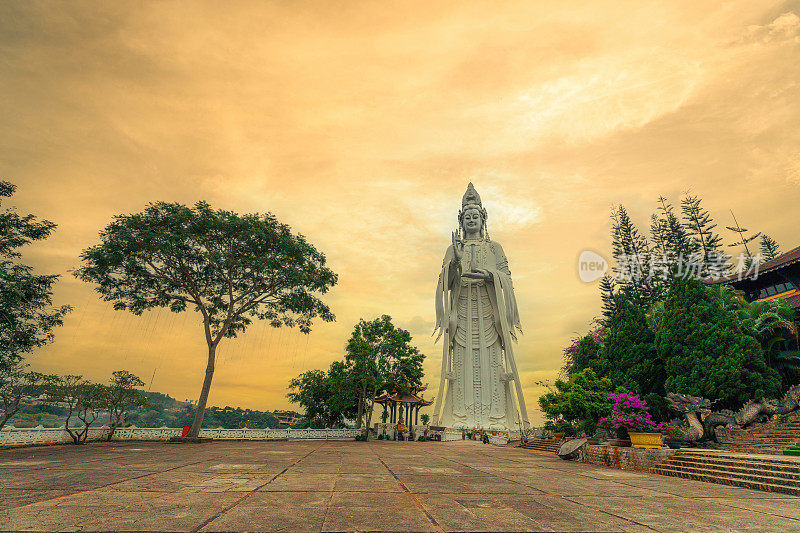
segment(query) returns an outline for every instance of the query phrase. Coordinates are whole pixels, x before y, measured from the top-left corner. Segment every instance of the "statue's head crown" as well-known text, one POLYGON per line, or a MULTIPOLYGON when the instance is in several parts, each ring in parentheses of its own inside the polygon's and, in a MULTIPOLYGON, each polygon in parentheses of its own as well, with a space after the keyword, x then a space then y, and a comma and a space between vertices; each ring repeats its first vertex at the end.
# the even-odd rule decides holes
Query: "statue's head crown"
POLYGON ((469 205, 473 205, 478 207, 482 207, 481 200, 479 195, 475 189, 472 183, 470 182, 464 195, 462 199, 462 211, 469 205))
POLYGON ((481 235, 488 240, 488 234, 486 230, 487 211, 482 205, 480 196, 475 189, 472 183, 470 182, 462 199, 462 207, 458 214, 459 227, 459 231, 463 233, 462 223, 464 214, 470 210, 476 209, 480 212, 482 220, 481 235))

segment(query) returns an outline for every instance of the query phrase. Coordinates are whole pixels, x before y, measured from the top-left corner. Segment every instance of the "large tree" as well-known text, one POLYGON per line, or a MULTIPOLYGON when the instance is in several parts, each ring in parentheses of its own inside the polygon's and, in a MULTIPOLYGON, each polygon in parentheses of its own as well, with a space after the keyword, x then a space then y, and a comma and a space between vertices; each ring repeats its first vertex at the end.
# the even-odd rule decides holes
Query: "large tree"
POLYGON ((83 429, 88 432, 88 426, 78 429, 71 427, 70 422, 82 409, 91 407, 91 384, 79 375, 68 375, 64 376, 52 375, 44 375, 43 380, 43 389, 48 401, 64 408, 66 412, 64 428, 72 439, 74 444, 82 444, 84 435, 83 429))
POLYGON ((83 266, 74 273, 79 279, 97 284, 97 291, 118 310, 128 310, 137 315, 155 307, 167 307, 173 312, 181 312, 190 307, 201 315, 207 350, 205 375, 189 437, 196 437, 200 430, 214 372, 217 347, 223 338, 233 338, 245 330, 253 318, 268 321, 273 327, 296 326, 304 333, 310 333, 313 318, 334 321, 334 315, 318 295, 325 293, 337 282, 337 275, 326 266, 325 256, 301 235, 293 234, 289 226, 280 222, 271 214, 239 214, 229 211, 212 209, 206 202, 198 202, 193 208, 175 203, 156 202, 149 204, 143 212, 117 216, 100 234, 101 243, 82 251, 83 266))
POLYGON ((128 413, 137 407, 144 407, 148 404, 147 399, 140 387, 144 387, 144 383, 140 378, 125 370, 114 371, 108 386, 98 390, 102 393, 101 406, 108 411, 109 419, 109 432, 106 440, 111 441, 116 430, 125 419, 128 413))
POLYGON ((304 412, 305 423, 311 427, 343 427, 346 420, 352 420, 355 416, 358 400, 358 388, 351 370, 343 361, 333 361, 328 372, 321 370, 308 370, 290 381, 287 396, 289 400, 300 405, 304 412))
POLYGON ((722 240, 719 234, 715 231, 716 225, 708 211, 703 208, 701 198, 695 195, 686 194, 681 201, 681 209, 685 227, 691 243, 692 252, 698 254, 701 264, 701 275, 706 276, 723 277, 727 274, 730 267, 727 256, 722 250, 722 240))
POLYGON ((6 370, 0 372, 0 430, 20 410, 22 398, 26 396, 37 396, 40 392, 40 385, 43 375, 35 372, 24 372, 24 365, 19 364, 7 368, 6 370))
MULTIPOLYGON (((18 262, 20 248, 32 242, 46 239, 57 226, 48 220, 39 221, 32 214, 20 215, 12 207, 0 212, 0 384, 14 373, 19 371, 18 365, 25 354, 52 340, 54 327, 62 325, 64 315, 71 310, 69 306, 53 307, 52 302, 52 288, 59 275, 36 275, 31 267, 18 262)), ((17 187, 6 181, 0 181, 0 199, 11 197, 17 187)))
POLYGON ((675 279, 664 302, 662 315, 655 328, 655 346, 658 357, 664 364, 666 379, 664 383, 665 391, 686 394, 720 400, 719 407, 736 408, 751 399, 757 400, 763 397, 776 397, 780 390, 781 378, 777 371, 767 365, 762 347, 755 337, 743 331, 736 314, 726 306, 720 292, 694 279, 675 279))
POLYGON ((384 315, 371 321, 360 320, 356 325, 347 345, 346 361, 351 366, 358 384, 359 397, 356 427, 362 428, 365 411, 367 415, 367 428, 370 424, 374 405, 373 400, 377 393, 383 390, 389 392, 393 389, 403 390, 414 385, 420 385, 423 376, 422 363, 425 356, 415 347, 411 345, 411 336, 409 332, 393 325, 390 315, 384 315))
MULTIPOLYGON (((614 269, 619 291, 625 294, 638 305, 645 309, 654 298, 654 286, 649 275, 651 252, 651 245, 646 237, 640 233, 628 214, 626 209, 620 205, 612 213, 612 249, 616 262, 614 269)), ((603 295, 606 288, 604 284, 603 295)))

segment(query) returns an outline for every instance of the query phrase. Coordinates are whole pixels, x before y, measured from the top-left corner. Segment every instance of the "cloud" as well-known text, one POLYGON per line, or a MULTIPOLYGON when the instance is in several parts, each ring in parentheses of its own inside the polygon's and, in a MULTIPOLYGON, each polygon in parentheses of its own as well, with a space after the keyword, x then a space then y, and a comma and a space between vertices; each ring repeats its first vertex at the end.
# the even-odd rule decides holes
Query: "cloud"
POLYGON ((751 25, 747 27, 740 41, 746 43, 756 43, 767 44, 784 41, 800 42, 800 17, 793 12, 788 12, 779 16, 768 24, 762 25, 751 25))
POLYGON ((257 408, 288 408, 284 386, 292 376, 340 358, 354 323, 386 313, 411 332, 425 359, 426 380, 437 384, 442 346, 431 342, 434 286, 467 183, 473 181, 489 213, 489 230, 508 255, 525 332, 516 352, 531 412, 539 391, 531 382, 557 374, 565 342, 600 312, 597 288, 577 280, 574 258, 584 248, 608 253, 608 206, 623 203, 644 230, 659 194, 674 199, 689 187, 702 196, 722 227, 731 208, 746 225, 771 234, 787 249, 797 244, 795 207, 800 201, 800 105, 798 15, 775 2, 731 1, 723 5, 688 2, 555 3, 466 1, 459 4, 328 4, 303 1, 219 6, 212 2, 191 5, 110 3, 54 9, 47 3, 0 4, 1 98, 0 158, 6 178, 18 184, 17 206, 60 224, 50 240, 28 248, 25 259, 43 273, 61 273, 55 301, 76 306, 53 343, 30 357, 36 370, 80 373, 100 382, 122 366, 154 380, 152 387, 182 399, 196 397, 205 365, 201 324, 195 314, 130 316, 111 310, 88 286, 66 275, 114 215, 141 210, 148 201, 208 202, 237 212, 270 211, 324 252, 341 281, 325 298, 337 315, 337 323, 317 325, 309 337, 258 325, 238 339, 224 341, 211 402, 257 408))

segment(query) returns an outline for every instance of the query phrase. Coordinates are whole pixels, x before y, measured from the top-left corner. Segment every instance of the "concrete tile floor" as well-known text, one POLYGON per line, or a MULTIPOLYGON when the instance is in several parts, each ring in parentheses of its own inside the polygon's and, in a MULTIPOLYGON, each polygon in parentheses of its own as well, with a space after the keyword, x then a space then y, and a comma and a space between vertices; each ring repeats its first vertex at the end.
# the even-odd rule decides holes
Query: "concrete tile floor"
POLYGON ((214 442, 206 444, 128 443, 100 443, 0 450, 0 530, 67 531, 116 530, 185 531, 745 531, 800 531, 800 498, 702 482, 611 469, 565 461, 541 452, 469 442, 441 443, 306 441, 302 442, 214 442))

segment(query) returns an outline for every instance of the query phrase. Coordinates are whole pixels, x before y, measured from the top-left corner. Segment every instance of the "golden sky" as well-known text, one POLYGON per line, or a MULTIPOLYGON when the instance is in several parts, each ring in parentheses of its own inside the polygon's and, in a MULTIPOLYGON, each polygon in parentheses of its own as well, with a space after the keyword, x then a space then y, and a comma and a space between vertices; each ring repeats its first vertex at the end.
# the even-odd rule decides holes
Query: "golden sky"
POLYGON ((796 231, 800 195, 800 1, 636 2, 322 2, 6 2, 0 5, 0 163, 2 177, 20 186, 13 205, 58 223, 58 230, 44 243, 29 247, 23 259, 44 273, 62 273, 54 299, 75 306, 53 343, 28 358, 36 371, 80 374, 100 382, 121 367, 140 375, 155 390, 196 400, 205 366, 204 340, 197 315, 154 311, 138 317, 114 310, 68 273, 113 215, 141 211, 148 201, 209 202, 215 207, 244 212, 271 211, 322 250, 341 281, 326 298, 338 320, 317 326, 310 336, 255 324, 241 339, 223 341, 209 403, 264 409, 287 408, 286 385, 290 377, 340 358, 354 323, 386 313, 409 331, 424 354, 429 397, 436 393, 442 347, 432 344, 434 286, 466 184, 473 181, 489 212, 489 231, 508 253, 525 333, 516 351, 531 417, 539 421, 536 380, 554 378, 561 363, 561 349, 600 312, 598 288, 578 280, 576 260, 583 249, 609 254, 609 207, 622 202, 645 230, 659 194, 677 201, 685 189, 701 196, 721 226, 731 224, 730 208, 743 226, 773 235, 785 250, 800 244, 796 231))

